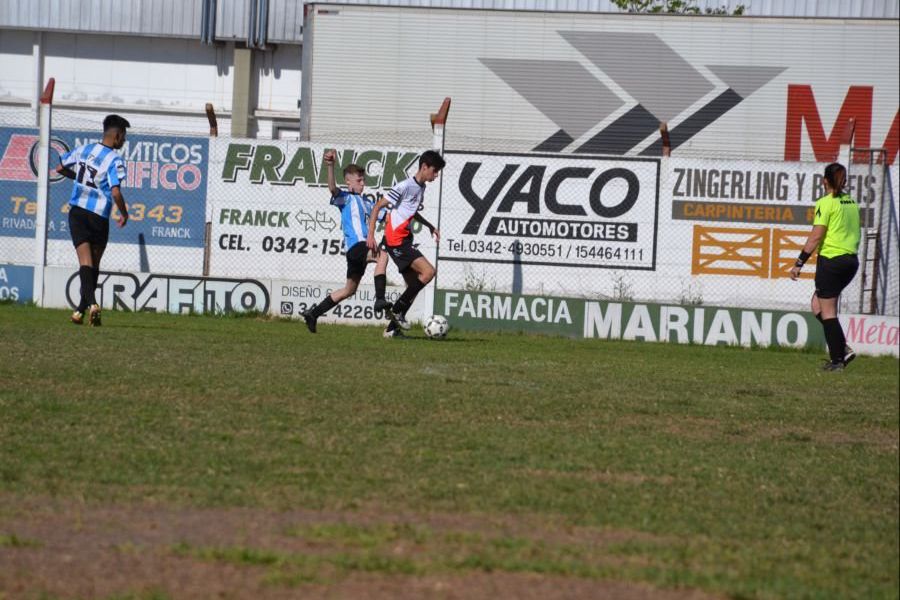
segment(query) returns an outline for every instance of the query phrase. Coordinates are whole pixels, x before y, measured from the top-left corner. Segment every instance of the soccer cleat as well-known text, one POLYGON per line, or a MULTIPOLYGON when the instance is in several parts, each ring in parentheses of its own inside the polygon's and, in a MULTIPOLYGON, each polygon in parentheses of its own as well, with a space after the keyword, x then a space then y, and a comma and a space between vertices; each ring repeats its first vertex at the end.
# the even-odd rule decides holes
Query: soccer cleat
POLYGON ((383 309, 386 317, 398 327, 404 330, 409 330, 411 327, 410 323, 407 321, 404 314, 394 312, 394 305, 386 301, 383 309))
POLYGON ((406 319, 404 314, 401 313, 399 314, 394 313, 394 320, 397 324, 402 330, 410 330, 411 326, 410 322, 406 319))
POLYGON ((101 318, 101 310, 98 304, 92 304, 89 310, 89 325, 92 327, 99 327, 102 325, 101 318))
POLYGON ((845 345, 845 350, 843 358, 843 364, 845 367, 856 358, 856 353, 849 345, 845 345))
POLYGON ((386 311, 392 309, 392 304, 384 298, 376 298, 373 307, 375 311, 386 311))
POLYGON ((406 338, 401 329, 396 329, 398 328, 392 329, 389 328, 384 330, 383 335, 384 338, 389 339, 393 338, 396 339, 401 339, 406 338))
POLYGON ((842 372, 845 366, 843 362, 834 363, 830 361, 826 361, 824 365, 822 366, 822 370, 826 372, 842 372))
POLYGON ((303 318, 309 331, 312 333, 316 333, 317 327, 317 317, 312 315, 309 311, 304 311, 300 313, 303 318))
POLYGON ((84 313, 76 310, 71 314, 70 321, 74 324, 78 325, 82 325, 84 321, 84 313))
POLYGON ((387 305, 384 309, 385 316, 398 327, 405 330, 409 330, 411 326, 403 314, 394 313, 393 306, 388 302, 387 305))

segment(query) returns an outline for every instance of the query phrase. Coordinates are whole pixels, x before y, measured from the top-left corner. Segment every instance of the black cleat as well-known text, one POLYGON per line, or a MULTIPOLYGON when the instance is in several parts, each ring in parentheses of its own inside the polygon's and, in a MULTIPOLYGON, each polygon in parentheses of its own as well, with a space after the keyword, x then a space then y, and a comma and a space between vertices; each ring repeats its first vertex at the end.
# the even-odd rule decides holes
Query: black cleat
POLYGON ((845 366, 844 362, 840 362, 834 363, 830 361, 826 361, 824 365, 822 366, 822 370, 826 372, 842 372, 845 366))
POLYGON ((308 329, 312 333, 316 333, 317 329, 317 317, 312 315, 308 311, 304 311, 300 313, 304 320, 308 329))
POLYGON ((843 364, 845 367, 856 358, 856 353, 849 345, 845 345, 845 350, 843 358, 843 364))

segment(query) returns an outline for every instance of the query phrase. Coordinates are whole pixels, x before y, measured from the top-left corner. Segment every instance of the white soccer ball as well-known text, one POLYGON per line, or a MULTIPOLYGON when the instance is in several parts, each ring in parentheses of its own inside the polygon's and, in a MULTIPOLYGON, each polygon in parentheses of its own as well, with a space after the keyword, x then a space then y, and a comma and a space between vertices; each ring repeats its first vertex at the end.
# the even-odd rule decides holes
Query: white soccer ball
POLYGON ((444 316, 438 315, 433 315, 425 320, 423 327, 426 336, 430 339, 441 339, 445 338, 450 328, 448 321, 444 316))

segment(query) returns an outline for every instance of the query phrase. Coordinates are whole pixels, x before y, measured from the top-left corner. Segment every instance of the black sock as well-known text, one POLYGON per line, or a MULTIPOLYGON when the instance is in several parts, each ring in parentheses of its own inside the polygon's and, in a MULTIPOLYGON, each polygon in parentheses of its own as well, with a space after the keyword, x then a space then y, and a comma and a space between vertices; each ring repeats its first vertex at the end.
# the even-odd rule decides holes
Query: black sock
POLYGON ((838 363, 843 361, 845 351, 846 341, 840 322, 837 318, 831 318, 822 320, 825 335, 830 357, 832 363, 838 363))
POLYGON ((375 294, 376 300, 384 300, 386 293, 386 274, 374 275, 375 294))
POLYGON ((821 323, 825 323, 824 322, 821 316, 821 312, 819 312, 814 315, 817 320, 821 323))
POLYGON ((98 285, 100 271, 99 267, 95 266, 91 268, 92 274, 90 300, 90 304, 96 304, 96 297, 95 292, 98 285))
POLYGON ((92 302, 89 302, 89 298, 94 298, 93 289, 93 269, 89 266, 79 266, 80 292, 80 300, 76 310, 83 313, 92 302))
POLYGON ((333 300, 330 293, 325 299, 310 309, 310 314, 317 318, 325 313, 332 308, 338 304, 338 303, 333 300))
POLYGON ((418 294, 425 286, 417 277, 408 286, 401 296, 394 304, 394 312, 396 313, 405 314, 415 299, 418 294))

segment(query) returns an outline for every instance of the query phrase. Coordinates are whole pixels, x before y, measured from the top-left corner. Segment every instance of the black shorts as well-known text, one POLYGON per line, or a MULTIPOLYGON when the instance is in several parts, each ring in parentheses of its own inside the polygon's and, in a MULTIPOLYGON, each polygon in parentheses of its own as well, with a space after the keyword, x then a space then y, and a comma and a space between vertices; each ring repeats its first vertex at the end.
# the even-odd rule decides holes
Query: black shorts
POLYGON ((423 257, 422 253, 418 249, 414 247, 410 239, 398 246, 389 246, 382 242, 382 247, 390 256, 400 272, 403 273, 410 268, 412 263, 418 258, 423 257))
POLYGON ((815 280, 816 295, 820 298, 828 299, 838 297, 854 278, 859 266, 858 256, 852 253, 831 258, 827 258, 820 255, 817 259, 816 265, 815 280))
POLYGON ((68 217, 70 233, 73 243, 76 248, 86 241, 94 248, 103 248, 107 245, 109 234, 109 220, 97 214, 77 206, 71 206, 68 217))
POLYGON ((347 270, 347 279, 361 278, 365 273, 367 265, 367 247, 365 242, 359 242, 346 251, 347 270))

